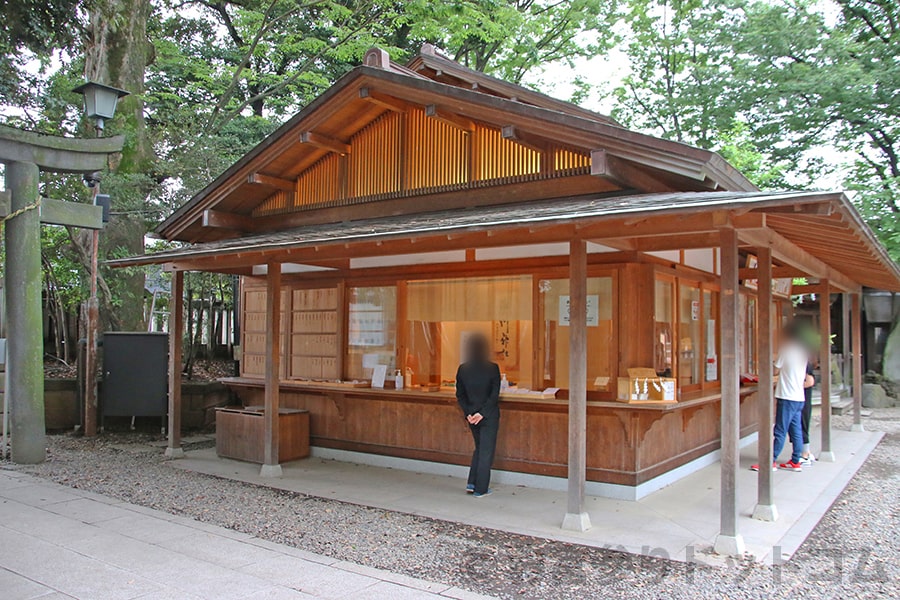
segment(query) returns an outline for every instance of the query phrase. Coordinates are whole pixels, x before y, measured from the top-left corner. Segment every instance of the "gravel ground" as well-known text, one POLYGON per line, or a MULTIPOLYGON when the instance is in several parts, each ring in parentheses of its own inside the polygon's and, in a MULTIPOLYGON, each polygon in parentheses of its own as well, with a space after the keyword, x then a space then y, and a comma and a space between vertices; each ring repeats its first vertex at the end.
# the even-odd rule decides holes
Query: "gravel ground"
MULTIPOLYGON (((507 598, 657 598, 675 596, 702 598, 900 598, 900 538, 898 534, 900 481, 900 408, 875 410, 866 421, 867 429, 888 432, 884 439, 791 561, 778 568, 741 560, 723 568, 712 568, 511 534, 275 490, 183 471, 166 465, 160 449, 147 444, 160 438, 145 433, 109 434, 90 440, 68 436, 51 436, 49 461, 23 470, 57 482, 252 534, 269 540, 345 560, 507 598)), ((849 427, 850 417, 834 417, 835 428, 849 427)))

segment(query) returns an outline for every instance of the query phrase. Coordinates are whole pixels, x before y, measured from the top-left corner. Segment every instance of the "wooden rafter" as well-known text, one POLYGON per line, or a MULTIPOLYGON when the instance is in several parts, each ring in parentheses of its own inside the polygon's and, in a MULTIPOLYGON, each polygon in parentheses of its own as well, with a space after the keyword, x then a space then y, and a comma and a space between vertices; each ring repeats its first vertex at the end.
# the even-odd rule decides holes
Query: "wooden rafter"
POLYGON ((635 189, 650 192, 670 192, 677 191, 674 187, 633 164, 609 154, 605 149, 591 151, 591 175, 606 179, 625 189, 635 189))
POLYGON ((308 144, 325 150, 343 155, 350 154, 351 150, 350 144, 310 131, 301 133, 300 138, 301 143, 308 144))
POLYGON ((362 87, 359 91, 359 97, 365 100, 394 112, 403 113, 408 111, 410 106, 408 103, 395 97, 380 93, 367 87, 362 87))
POLYGON ((232 230, 236 231, 249 232, 253 230, 253 219, 247 216, 238 214, 207 209, 203 211, 202 220, 202 227, 232 230))
POLYGON ((459 116, 455 114, 439 108, 434 104, 426 105, 425 111, 426 116, 430 117, 449 125, 457 128, 467 133, 473 133, 475 130, 474 122, 464 117, 459 116))
POLYGON ((286 179, 257 172, 255 172, 248 175, 248 183, 262 185, 289 192, 294 192, 297 183, 294 180, 286 179))
POLYGON ((504 139, 511 141, 537 152, 542 153, 547 152, 551 144, 551 142, 545 138, 528 133, 513 125, 506 125, 501 128, 501 134, 504 139))
POLYGON ((805 271, 813 276, 829 280, 835 285, 846 291, 853 292, 858 291, 861 286, 850 277, 839 271, 782 236, 774 231, 766 229, 745 229, 738 231, 740 238, 756 246, 771 247, 774 257, 786 264, 805 271))

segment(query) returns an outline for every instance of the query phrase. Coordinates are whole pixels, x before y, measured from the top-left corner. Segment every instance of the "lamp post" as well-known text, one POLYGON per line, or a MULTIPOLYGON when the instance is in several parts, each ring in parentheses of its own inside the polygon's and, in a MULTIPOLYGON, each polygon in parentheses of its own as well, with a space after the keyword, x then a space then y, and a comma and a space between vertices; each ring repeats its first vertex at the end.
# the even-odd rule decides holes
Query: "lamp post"
MULTIPOLYGON (((99 241, 99 230, 92 230, 90 264, 90 295, 87 308, 87 327, 85 363, 84 416, 84 434, 89 437, 97 434, 97 365, 99 306, 97 294, 99 241)), ((85 116, 94 121, 97 131, 97 138, 102 136, 106 120, 113 118, 118 100, 130 93, 123 90, 95 82, 88 81, 72 91, 83 95, 85 116)), ((84 177, 85 182, 92 190, 93 204, 104 206, 104 224, 108 219, 108 209, 109 196, 99 195, 100 173, 96 172, 84 177)))

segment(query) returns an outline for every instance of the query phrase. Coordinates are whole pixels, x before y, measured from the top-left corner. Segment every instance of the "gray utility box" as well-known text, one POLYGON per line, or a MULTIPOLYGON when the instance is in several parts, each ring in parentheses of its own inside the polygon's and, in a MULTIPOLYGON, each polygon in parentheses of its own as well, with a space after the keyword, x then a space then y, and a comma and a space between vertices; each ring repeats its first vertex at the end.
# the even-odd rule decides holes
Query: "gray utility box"
POLYGON ((112 416, 145 417, 165 417, 167 413, 168 357, 168 333, 108 332, 103 335, 103 376, 100 393, 102 417, 112 416))

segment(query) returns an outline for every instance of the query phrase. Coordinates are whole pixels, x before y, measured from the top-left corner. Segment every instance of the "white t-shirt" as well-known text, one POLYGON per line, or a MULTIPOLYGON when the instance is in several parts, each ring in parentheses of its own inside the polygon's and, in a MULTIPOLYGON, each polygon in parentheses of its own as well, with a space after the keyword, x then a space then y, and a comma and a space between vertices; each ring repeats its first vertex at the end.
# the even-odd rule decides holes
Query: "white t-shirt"
POLYGON ((780 350, 774 366, 780 370, 775 393, 776 398, 790 401, 805 402, 804 385, 807 373, 806 369, 808 360, 808 356, 804 348, 796 342, 787 342, 780 350))

